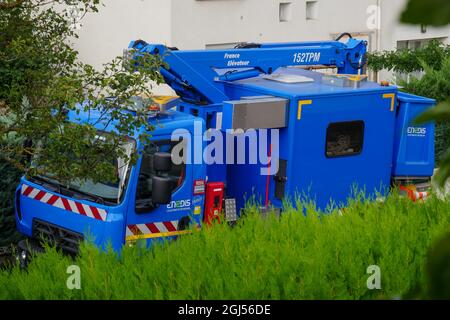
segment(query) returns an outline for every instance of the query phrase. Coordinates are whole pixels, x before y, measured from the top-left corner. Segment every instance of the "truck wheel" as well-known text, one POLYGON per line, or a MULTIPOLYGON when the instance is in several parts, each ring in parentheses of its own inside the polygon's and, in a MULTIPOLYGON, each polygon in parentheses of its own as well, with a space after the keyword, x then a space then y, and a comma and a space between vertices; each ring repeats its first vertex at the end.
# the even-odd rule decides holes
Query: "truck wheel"
POLYGON ((188 216, 184 216, 186 217, 182 217, 179 221, 178 228, 179 231, 190 229, 189 228, 191 221, 190 217, 188 216))
POLYGON ((31 254, 29 248, 29 246, 27 240, 22 240, 18 243, 17 248, 16 259, 19 263, 20 268, 24 270, 25 269, 27 268, 31 260, 31 254))

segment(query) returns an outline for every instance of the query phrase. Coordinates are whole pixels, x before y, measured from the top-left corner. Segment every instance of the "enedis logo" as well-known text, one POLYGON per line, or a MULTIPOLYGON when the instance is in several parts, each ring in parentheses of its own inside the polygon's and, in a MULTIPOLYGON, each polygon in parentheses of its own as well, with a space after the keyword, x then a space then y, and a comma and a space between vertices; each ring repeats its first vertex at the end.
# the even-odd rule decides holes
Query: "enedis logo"
POLYGON ((170 204, 167 205, 167 209, 177 209, 186 208, 191 206, 191 200, 189 199, 185 199, 187 200, 183 200, 171 201, 170 204))
POLYGON ((427 128, 425 127, 414 127, 412 126, 407 128, 407 132, 408 136, 417 136, 422 137, 426 135, 427 133, 427 128))

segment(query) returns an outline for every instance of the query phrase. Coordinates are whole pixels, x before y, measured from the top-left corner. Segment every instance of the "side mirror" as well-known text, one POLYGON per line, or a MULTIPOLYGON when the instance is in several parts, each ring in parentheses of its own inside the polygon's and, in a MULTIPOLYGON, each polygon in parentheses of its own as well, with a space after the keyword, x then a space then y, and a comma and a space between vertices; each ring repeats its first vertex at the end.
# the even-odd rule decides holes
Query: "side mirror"
POLYGON ((157 176, 152 177, 152 200, 153 204, 168 204, 171 202, 172 188, 172 182, 170 178, 157 176))
POLYGON ((171 155, 170 153, 160 152, 156 152, 153 157, 153 170, 156 172, 168 172, 171 170, 172 166, 172 162, 171 155))

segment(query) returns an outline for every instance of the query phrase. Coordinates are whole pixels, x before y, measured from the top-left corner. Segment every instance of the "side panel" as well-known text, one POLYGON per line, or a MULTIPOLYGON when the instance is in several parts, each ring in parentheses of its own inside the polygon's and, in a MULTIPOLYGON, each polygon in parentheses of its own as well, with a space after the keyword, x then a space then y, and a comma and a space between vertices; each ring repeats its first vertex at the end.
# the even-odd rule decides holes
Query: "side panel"
MULTIPOLYGON (((274 188, 273 177, 277 173, 269 170, 270 165, 266 164, 270 158, 272 145, 272 155, 276 153, 273 149, 276 142, 272 141, 272 137, 273 131, 278 129, 266 130, 267 134, 262 134, 260 129, 244 134, 237 135, 234 140, 234 163, 227 166, 227 196, 236 199, 237 209, 243 208, 248 201, 261 205, 265 205, 270 201, 275 200, 269 197, 274 188), (243 160, 245 155, 245 162, 240 164, 240 154, 243 160)), ((286 135, 287 129, 285 127, 278 132, 281 137, 286 135)), ((280 137, 281 145, 286 140, 280 137)), ((282 157, 286 156, 284 152, 280 156, 282 157)), ((274 204, 279 206, 279 203, 274 204)))
POLYGON ((288 159, 287 170, 287 196, 292 197, 299 195, 315 200, 319 208, 324 209, 331 203, 344 204, 355 188, 365 191, 367 195, 373 195, 377 191, 384 193, 390 184, 390 177, 392 162, 392 151, 394 131, 395 111, 392 107, 395 96, 395 91, 358 95, 352 95, 332 96, 299 100, 297 110, 291 110, 291 120, 295 119, 295 123, 290 131, 290 140, 289 149, 291 153, 288 159), (358 146, 354 139, 362 139, 362 145, 358 146), (342 153, 331 151, 340 149, 342 153), (341 132, 334 130, 341 127, 341 132))
POLYGON ((419 125, 414 123, 414 119, 422 113, 433 106, 435 102, 434 100, 408 94, 404 93, 399 93, 398 98, 398 110, 397 114, 394 151, 394 163, 392 175, 396 177, 428 177, 433 175, 435 162, 434 143, 435 143, 434 136, 435 127, 434 123, 422 124, 419 125))
MULTIPOLYGON (((235 198, 238 211, 245 206, 248 201, 255 202, 259 205, 265 206, 267 204, 281 207, 282 201, 273 196, 275 191, 275 185, 274 176, 278 173, 273 170, 269 172, 269 176, 260 173, 262 169, 267 174, 267 166, 263 162, 268 159, 268 155, 277 155, 281 159, 288 159, 289 155, 288 138, 288 127, 284 127, 277 129, 269 129, 266 136, 260 134, 259 130, 256 130, 256 140, 258 141, 256 150, 249 151, 249 141, 252 135, 248 134, 245 136, 241 135, 240 140, 246 142, 244 146, 247 164, 245 165, 239 164, 237 159, 238 149, 243 149, 239 146, 238 137, 234 142, 234 164, 227 165, 227 196, 235 198), (249 163, 250 153, 257 156, 257 163, 253 164, 249 163), (272 141, 272 136, 279 137, 278 141, 272 141), (279 147, 275 150, 275 142, 279 147), (277 130, 278 136, 272 131, 277 130)), ((231 98, 236 100, 243 99, 251 99, 251 97, 256 97, 260 99, 276 97, 269 92, 253 90, 246 88, 234 86, 226 86, 226 92, 231 98)), ((295 105, 295 101, 286 96, 279 95, 275 98, 287 101, 286 116, 286 126, 290 126, 292 110, 295 105)))

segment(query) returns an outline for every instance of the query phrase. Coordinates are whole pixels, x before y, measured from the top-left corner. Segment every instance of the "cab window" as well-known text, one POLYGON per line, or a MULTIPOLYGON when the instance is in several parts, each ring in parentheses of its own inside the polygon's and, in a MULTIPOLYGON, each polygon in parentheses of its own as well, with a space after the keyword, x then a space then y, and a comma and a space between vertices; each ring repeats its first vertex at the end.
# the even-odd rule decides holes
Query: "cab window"
MULTIPOLYGON (((143 151, 141 164, 138 179, 136 194, 136 213, 145 213, 151 211, 156 207, 152 202, 152 179, 155 174, 153 167, 153 157, 156 152, 161 152, 172 153, 173 148, 180 143, 186 143, 182 140, 178 141, 165 140, 153 141, 145 146, 143 151)), ((185 179, 186 165, 184 160, 183 163, 175 165, 173 162, 170 172, 163 174, 172 180, 172 193, 181 187, 185 179)), ((182 153, 181 156, 185 156, 182 153)))

